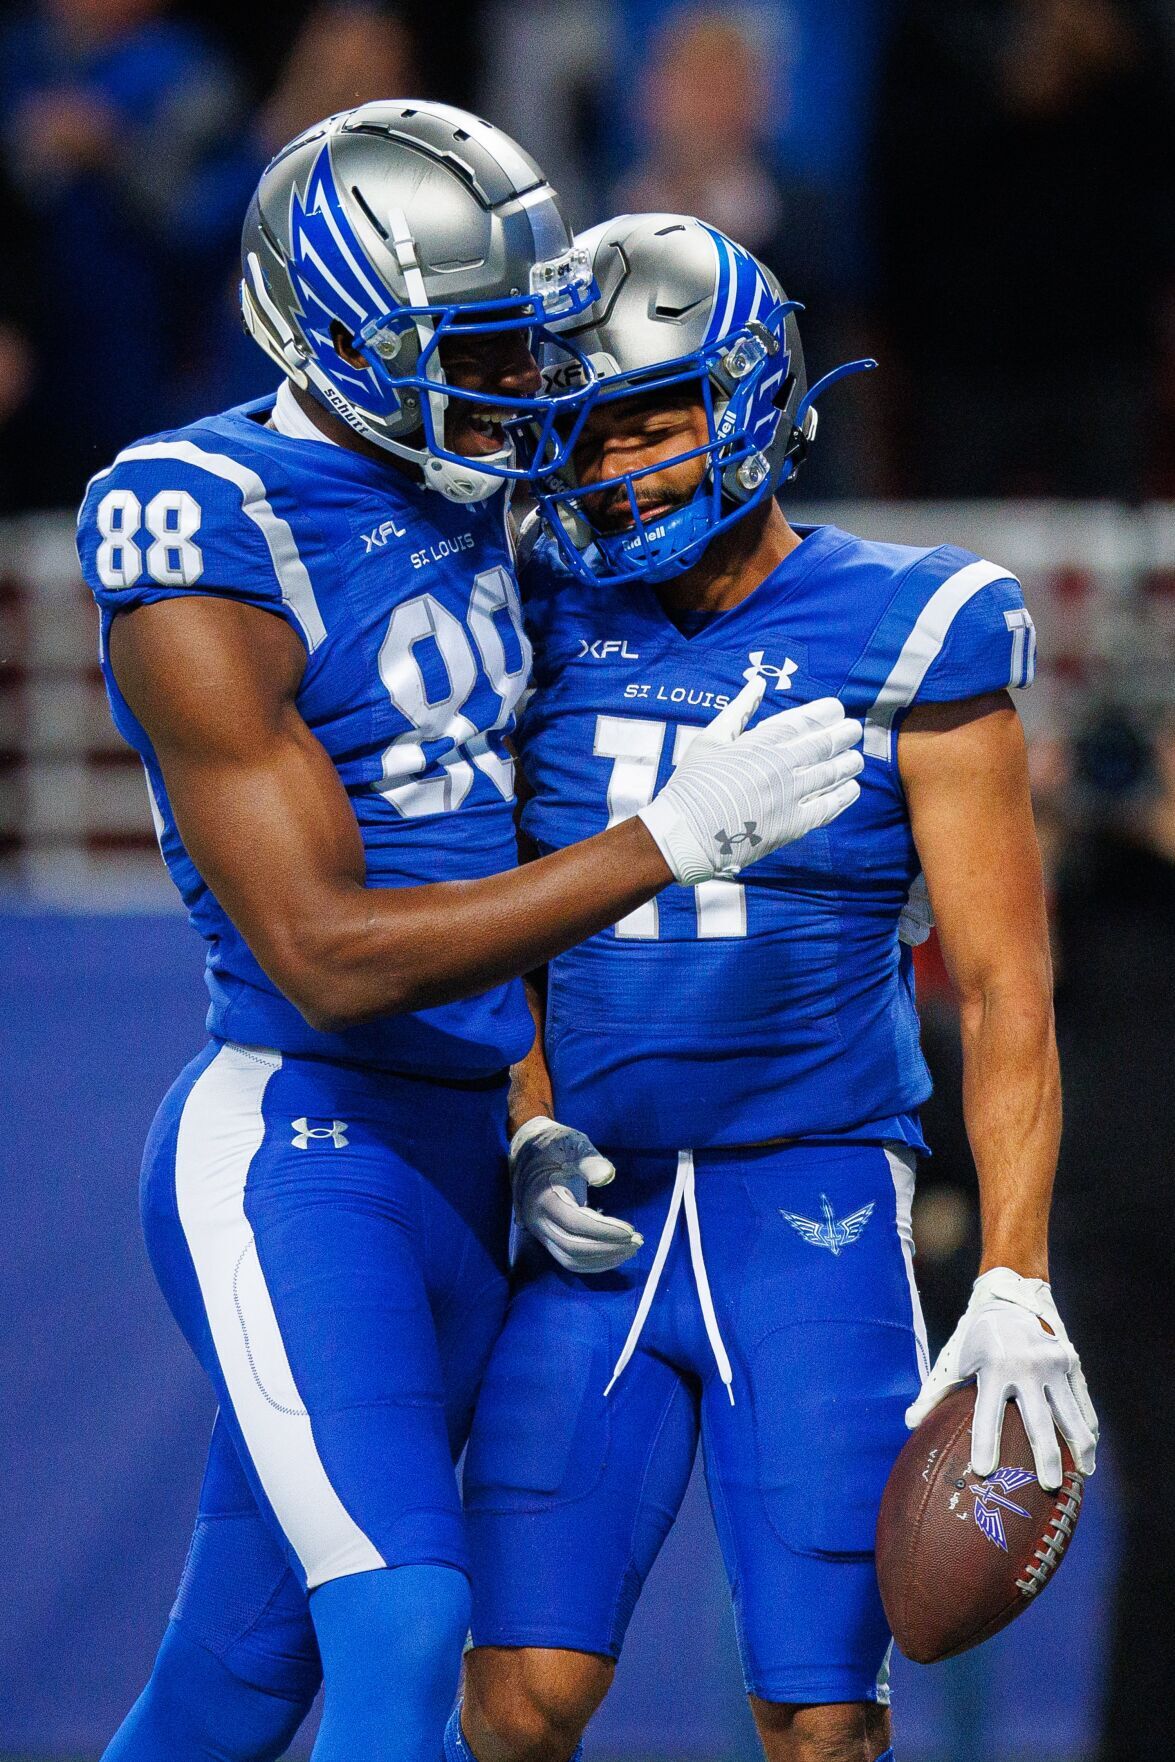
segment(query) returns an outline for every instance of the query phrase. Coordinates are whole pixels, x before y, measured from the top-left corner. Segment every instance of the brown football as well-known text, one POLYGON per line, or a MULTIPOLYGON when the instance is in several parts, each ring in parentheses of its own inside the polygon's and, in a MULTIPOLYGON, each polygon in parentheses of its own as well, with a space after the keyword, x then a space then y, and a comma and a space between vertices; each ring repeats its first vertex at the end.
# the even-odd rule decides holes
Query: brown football
POLYGON ((1072 1538, 1082 1502, 1084 1482, 1062 1440, 1063 1482, 1057 1494, 1044 1491, 1035 1477, 1032 1455, 1018 1408, 1010 1401, 1004 1417, 1000 1466, 983 1480, 969 1468, 970 1431, 975 1399, 974 1383, 948 1395, 908 1438, 890 1474, 880 1508, 876 1546, 878 1579, 889 1625, 902 1652, 916 1663, 933 1663, 973 1647, 995 1634, 1029 1606, 1052 1577, 1072 1538))

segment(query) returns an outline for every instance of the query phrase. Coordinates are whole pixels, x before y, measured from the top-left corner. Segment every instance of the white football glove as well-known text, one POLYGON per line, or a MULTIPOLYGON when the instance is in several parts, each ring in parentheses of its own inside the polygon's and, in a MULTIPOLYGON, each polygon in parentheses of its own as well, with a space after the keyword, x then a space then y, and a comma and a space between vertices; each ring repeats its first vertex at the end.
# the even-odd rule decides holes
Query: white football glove
POLYGON ((1005 1267, 996 1267, 977 1278, 968 1307, 904 1417, 912 1431, 949 1392, 974 1377, 978 1385, 972 1431, 971 1466, 978 1476, 990 1475, 998 1467, 1005 1405, 1012 1398, 1017 1402, 1032 1450, 1039 1483, 1050 1491, 1061 1487, 1063 1463, 1056 1430, 1066 1439, 1079 1473, 1094 1473, 1098 1424, 1077 1354, 1068 1337, 1046 1282, 1024 1277, 1005 1267))
POLYGON ((716 876, 736 876, 744 866, 830 822, 860 796, 856 779, 865 761, 856 747, 863 732, 859 721, 846 717, 839 701, 830 697, 772 715, 747 732, 747 723, 761 703, 766 682, 762 675, 752 680, 695 738, 668 782, 640 814, 678 883, 693 886, 716 876))
POLYGON ((631 1225, 588 1207, 587 1188, 605 1186, 614 1179, 616 1170, 584 1134, 540 1115, 525 1122, 512 1137, 509 1155, 516 1221, 542 1243, 561 1266, 579 1274, 611 1271, 633 1256, 644 1239, 631 1225))

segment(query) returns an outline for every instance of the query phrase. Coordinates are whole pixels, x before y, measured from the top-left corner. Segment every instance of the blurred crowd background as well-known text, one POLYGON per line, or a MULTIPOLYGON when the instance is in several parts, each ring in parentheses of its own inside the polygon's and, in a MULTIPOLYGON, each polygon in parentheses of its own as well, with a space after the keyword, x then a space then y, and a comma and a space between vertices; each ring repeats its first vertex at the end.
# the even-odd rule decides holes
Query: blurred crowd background
POLYGON ((1169 126, 1175 78, 1175 13, 1168 0, 769 0, 712 7, 655 0, 290 0, 279 8, 220 0, 35 0, 0 26, 0 504, 11 509, 69 504, 94 468, 126 439, 266 390, 267 365, 242 337, 235 313, 236 249, 242 210, 270 153, 317 117, 369 97, 424 93, 483 111, 530 146, 582 225, 627 207, 695 211, 756 249, 807 306, 807 351, 817 368, 869 348, 886 364, 848 424, 836 422, 805 478, 807 495, 1142 497, 1175 489, 1175 163, 1169 126))
MULTIPOLYGON (((1175 14, 1171 0, 771 0, 709 7, 658 0, 286 0, 281 7, 229 0, 39 0, 0 11, 0 517, 0 725, 0 913, 160 906, 140 779, 109 728, 93 662, 93 619, 72 563, 70 518, 88 476, 131 439, 270 391, 274 371, 240 330, 235 297, 239 221, 272 151, 319 116, 370 98, 420 94, 470 106, 520 137, 561 191, 577 226, 629 207, 698 213, 758 251, 799 299, 810 376, 854 355, 874 353, 883 369, 832 395, 790 509, 898 539, 963 542, 1020 570, 1041 630, 1042 683, 1024 704, 1054 925, 1068 1120, 1055 1228, 1060 1296, 1105 1421, 1118 1492, 1119 1586, 1083 1611, 1104 1693, 1080 1743, 1101 1762, 1147 1762, 1168 1750, 1166 1694, 1175 1681, 1175 1514, 1150 1491, 1172 1436, 1175 956, 1175 14)), ((953 1005, 932 943, 920 958, 927 1047, 939 1078, 918 1212, 919 1263, 933 1335, 944 1337, 965 1301, 977 1253, 974 1179, 962 1129, 953 1005)), ((1078 1752, 1044 1728, 1024 1753, 1035 1761, 1078 1752)), ((960 1718, 948 1762, 971 1755, 960 1718)))

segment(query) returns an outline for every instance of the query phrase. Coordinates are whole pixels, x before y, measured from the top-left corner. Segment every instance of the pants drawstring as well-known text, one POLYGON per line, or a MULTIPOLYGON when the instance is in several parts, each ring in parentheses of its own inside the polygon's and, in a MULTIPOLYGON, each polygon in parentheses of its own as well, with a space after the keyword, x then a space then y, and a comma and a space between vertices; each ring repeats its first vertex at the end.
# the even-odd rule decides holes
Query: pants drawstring
POLYGON ((675 1181, 665 1221, 634 1318, 604 1394, 608 1396, 634 1354, 661 1280, 679 1217, 684 1207, 691 1263, 706 1333, 721 1380, 733 1406, 732 1368, 721 1334, 704 1259, 696 1197, 694 1161, 692 1150, 679 1151, 675 1181))
POLYGON ((685 1152, 689 1162, 689 1173, 685 1189, 684 1201, 691 1262, 706 1332, 721 1380, 727 1392, 730 1404, 734 1405, 731 1364, 721 1335, 703 1254, 696 1196, 692 1152, 685 1152))

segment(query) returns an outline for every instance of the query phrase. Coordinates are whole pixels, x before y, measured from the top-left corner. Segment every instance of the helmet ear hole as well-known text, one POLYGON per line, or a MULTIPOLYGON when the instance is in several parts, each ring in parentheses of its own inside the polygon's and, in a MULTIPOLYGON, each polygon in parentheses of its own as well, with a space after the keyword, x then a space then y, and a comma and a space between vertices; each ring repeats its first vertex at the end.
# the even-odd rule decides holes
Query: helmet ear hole
POLYGON ((330 326, 330 338, 337 354, 350 366, 360 371, 367 370, 368 363, 356 347, 354 336, 336 319, 330 326))
POLYGON ((796 384, 796 375, 791 371, 782 381, 772 400, 774 407, 780 410, 786 410, 796 384))

